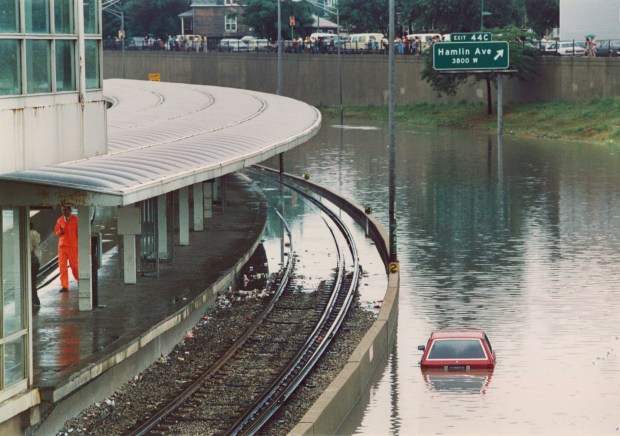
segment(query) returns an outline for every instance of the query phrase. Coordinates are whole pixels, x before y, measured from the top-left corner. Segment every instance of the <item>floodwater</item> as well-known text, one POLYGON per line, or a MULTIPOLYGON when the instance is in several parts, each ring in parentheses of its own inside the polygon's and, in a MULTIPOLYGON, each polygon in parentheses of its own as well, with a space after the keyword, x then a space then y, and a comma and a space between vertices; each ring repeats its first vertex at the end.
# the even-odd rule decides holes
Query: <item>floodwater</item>
MULTIPOLYGON (((423 131, 399 125, 396 138, 396 212, 398 253, 401 275, 400 308, 396 343, 388 363, 376 377, 359 407, 340 431, 344 434, 386 435, 391 434, 444 434, 451 435, 510 434, 573 435, 592 434, 620 434, 620 203, 620 150, 610 146, 550 141, 522 141, 505 137, 499 149, 495 137, 478 136, 465 131, 423 131), (424 376, 419 367, 421 353, 416 346, 425 343, 431 331, 440 328, 481 328, 486 330, 499 358, 496 369, 488 374, 424 376)), ((285 172, 310 175, 310 179, 372 208, 373 215, 388 228, 388 127, 368 122, 338 126, 326 119, 316 138, 284 155, 285 172)), ((269 163, 277 168, 277 159, 269 163)))

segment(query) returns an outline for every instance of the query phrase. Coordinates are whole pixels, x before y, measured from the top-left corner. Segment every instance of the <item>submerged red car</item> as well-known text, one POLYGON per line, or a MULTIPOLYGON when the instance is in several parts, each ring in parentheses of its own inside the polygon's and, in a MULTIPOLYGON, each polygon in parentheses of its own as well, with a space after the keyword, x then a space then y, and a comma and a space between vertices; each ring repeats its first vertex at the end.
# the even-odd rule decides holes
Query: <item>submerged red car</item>
POLYGON ((417 348, 424 352, 420 364, 423 369, 435 368, 447 371, 468 371, 474 369, 493 369, 496 362, 496 357, 486 333, 482 330, 471 329, 467 330, 446 330, 433 331, 426 345, 421 345, 417 348))

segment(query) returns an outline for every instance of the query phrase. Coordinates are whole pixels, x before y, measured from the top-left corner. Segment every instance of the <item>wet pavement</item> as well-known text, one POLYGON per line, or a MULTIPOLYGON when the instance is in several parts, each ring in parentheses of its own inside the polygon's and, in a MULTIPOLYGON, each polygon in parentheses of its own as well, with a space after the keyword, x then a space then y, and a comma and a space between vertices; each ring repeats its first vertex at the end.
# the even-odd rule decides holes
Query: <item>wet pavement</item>
POLYGON ((94 364, 103 360, 172 316, 184 307, 227 272, 255 243, 263 231, 266 212, 257 193, 246 178, 234 175, 226 177, 226 198, 222 205, 214 209, 213 217, 205 220, 205 230, 201 232, 190 232, 190 246, 174 246, 174 262, 162 264, 159 278, 139 275, 136 285, 124 285, 116 247, 109 250, 104 254, 103 266, 99 271, 98 309, 79 312, 77 284, 70 276, 70 293, 59 293, 60 286, 58 278, 40 291, 41 307, 33 310, 33 342, 35 386, 39 387, 43 398, 47 400, 58 397, 58 389, 70 390, 80 386, 79 379, 92 370, 94 364))

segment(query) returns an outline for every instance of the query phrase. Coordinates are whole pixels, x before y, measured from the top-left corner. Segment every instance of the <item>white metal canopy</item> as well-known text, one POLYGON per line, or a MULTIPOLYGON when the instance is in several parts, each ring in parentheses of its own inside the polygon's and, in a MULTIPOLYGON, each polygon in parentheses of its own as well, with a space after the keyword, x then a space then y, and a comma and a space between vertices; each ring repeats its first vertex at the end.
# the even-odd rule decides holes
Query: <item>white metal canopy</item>
POLYGON ((78 205, 127 205, 199 182, 209 180, 265 160, 305 142, 319 131, 321 121, 320 112, 312 106, 286 97, 239 89, 173 83, 111 79, 104 82, 104 94, 114 103, 107 113, 108 137, 108 154, 101 156, 0 175, 0 203, 4 205, 55 205, 61 202, 78 205))

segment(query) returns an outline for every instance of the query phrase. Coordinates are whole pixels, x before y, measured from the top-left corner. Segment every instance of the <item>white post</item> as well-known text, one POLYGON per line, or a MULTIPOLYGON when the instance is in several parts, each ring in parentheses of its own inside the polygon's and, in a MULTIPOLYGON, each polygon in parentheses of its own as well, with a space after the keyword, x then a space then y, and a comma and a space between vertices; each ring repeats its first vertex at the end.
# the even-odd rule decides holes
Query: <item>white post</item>
POLYGON ((124 284, 137 284, 137 267, 136 244, 136 236, 132 234, 123 235, 123 246, 124 284))
POLYGON ((140 208, 131 205, 117 208, 118 234, 123 236, 123 258, 124 284, 137 284, 137 265, 136 242, 136 235, 141 234, 141 217, 140 208))
POLYGON ((189 208, 188 187, 180 188, 179 190, 179 244, 183 246, 189 245, 189 208))
POLYGON ((158 196, 157 208, 158 230, 158 243, 159 259, 166 258, 168 253, 167 241, 167 212, 166 208, 167 204, 167 199, 165 194, 158 196))
POLYGON ((80 311, 88 311, 93 309, 92 292, 92 279, 91 274, 92 270, 91 247, 91 234, 90 211, 90 207, 86 206, 77 206, 78 216, 78 258, 79 280, 78 306, 80 311))
POLYGON ((193 185, 193 204, 194 226, 194 231, 203 231, 204 227, 203 214, 204 214, 203 207, 203 201, 204 203, 203 194, 203 183, 197 183, 193 185))

